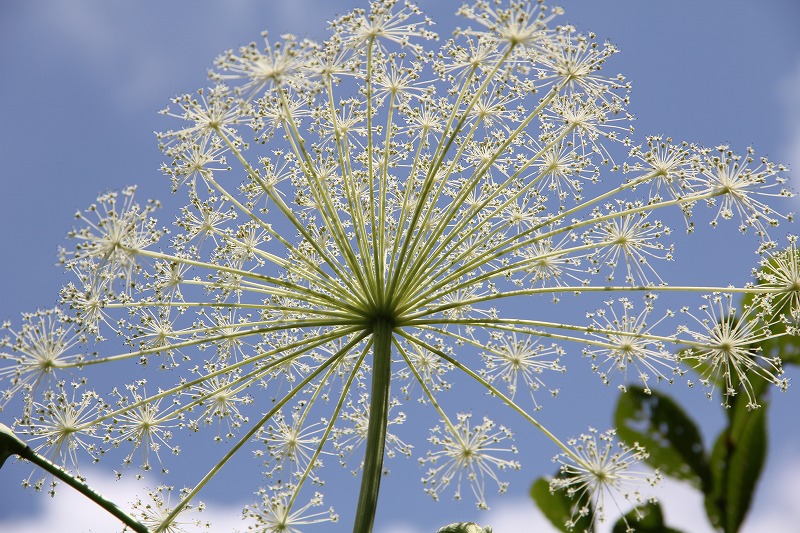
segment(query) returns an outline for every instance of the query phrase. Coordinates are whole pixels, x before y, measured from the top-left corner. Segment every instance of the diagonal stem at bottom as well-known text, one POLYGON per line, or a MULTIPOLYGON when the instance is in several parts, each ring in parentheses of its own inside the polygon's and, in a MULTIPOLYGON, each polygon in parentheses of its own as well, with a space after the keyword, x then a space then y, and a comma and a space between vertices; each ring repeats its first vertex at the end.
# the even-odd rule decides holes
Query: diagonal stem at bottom
POLYGON ((9 428, 0 422, 0 467, 9 456, 16 455, 43 469, 57 479, 72 487, 107 511, 137 533, 148 533, 148 529, 134 518, 122 510, 118 506, 95 491, 79 478, 41 455, 28 446, 13 433, 9 428))
POLYGON ((382 474, 388 418, 391 369, 392 323, 388 320, 378 319, 373 327, 373 372, 365 455, 361 485, 353 532, 358 533, 371 533, 376 512, 379 488, 382 474))

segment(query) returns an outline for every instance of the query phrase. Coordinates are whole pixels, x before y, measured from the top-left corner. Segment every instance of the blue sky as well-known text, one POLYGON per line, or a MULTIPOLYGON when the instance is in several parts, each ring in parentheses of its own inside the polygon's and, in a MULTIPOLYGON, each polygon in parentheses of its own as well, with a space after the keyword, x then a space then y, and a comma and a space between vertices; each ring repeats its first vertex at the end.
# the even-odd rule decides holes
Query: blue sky
MULTIPOLYGON (((18 312, 53 306, 59 288, 68 280, 55 265, 57 247, 64 244, 75 211, 91 203, 98 192, 138 183, 140 198, 157 197, 166 203, 165 215, 183 199, 170 197, 168 180, 157 171, 162 160, 152 131, 170 127, 157 113, 171 96, 204 86, 208 67, 219 52, 257 39, 261 30, 320 38, 326 35, 325 22, 358 2, 297 0, 291 2, 265 0, 141 2, 69 0, 13 1, 0 1, 0 111, 5 127, 0 130, 0 235, 4 257, 0 264, 0 320, 18 321, 18 312)), ((563 20, 613 42, 623 51, 607 64, 609 74, 622 73, 633 82, 631 110, 636 114, 636 140, 654 132, 705 145, 729 144, 739 153, 752 144, 760 154, 800 169, 800 34, 795 30, 800 18, 800 5, 793 0, 754 2, 720 0, 659 2, 635 0, 568 0, 561 3, 567 12, 563 20)), ((416 463, 388 465, 399 471, 385 480, 382 497, 381 530, 429 531, 451 519, 504 520, 496 515, 476 515, 470 502, 433 504, 421 491, 416 463), (414 514, 391 502, 413 501, 414 514)), ((771 415, 771 455, 750 531, 759 531, 773 517, 787 468, 800 472, 800 430, 792 413, 798 405, 796 385, 776 398, 771 415)), ((53 518, 41 505, 54 503, 23 493, 16 482, 28 473, 23 465, 9 464, 0 471, 0 530, 28 515, 53 518)), ((755 261, 750 252, 739 253, 723 233, 702 251, 687 247, 687 253, 703 253, 702 268, 722 282, 743 283, 755 261)), ((524 472, 513 477, 510 496, 489 501, 506 515, 528 517, 524 499, 530 479, 552 470, 547 461, 555 451, 543 446, 536 461, 523 458, 524 472)), ((586 397, 569 397, 547 405, 554 419, 568 419, 558 429, 571 435, 584 430, 588 419, 609 424, 613 390, 601 391, 593 415, 564 417, 564 412, 585 404, 586 397)), ((718 409, 701 396, 676 387, 690 409, 703 419, 708 436, 718 428, 718 409)), ((439 23, 438 32, 448 34, 458 2, 428 0, 419 4, 439 23)), ((203 498, 226 509, 235 507, 220 485, 203 498)), ((63 513, 88 503, 63 504, 63 513)), ((107 491, 127 491, 109 482, 107 491)), ((47 530, 41 522, 28 531, 47 530)))

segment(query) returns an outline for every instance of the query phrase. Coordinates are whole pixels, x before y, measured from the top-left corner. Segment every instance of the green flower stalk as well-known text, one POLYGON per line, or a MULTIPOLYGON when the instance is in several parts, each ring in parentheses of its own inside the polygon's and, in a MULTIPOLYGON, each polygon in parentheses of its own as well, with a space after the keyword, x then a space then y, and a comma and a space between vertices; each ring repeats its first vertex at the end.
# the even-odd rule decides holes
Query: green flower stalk
MULTIPOLYGON (((86 455, 105 462, 120 449, 125 465, 167 465, 183 432, 206 432, 226 450, 203 466, 207 472, 170 507, 159 489, 141 519, 154 532, 179 530, 179 518, 206 485, 234 456, 254 454, 265 470, 264 484, 244 513, 255 531, 295 531, 339 517, 322 503, 325 466, 339 461, 362 475, 353 531, 372 531, 386 457, 414 455, 404 439, 402 403, 416 398, 436 415, 427 453, 421 454, 424 490, 433 497, 473 495, 478 508, 488 508, 488 490, 506 491, 503 471, 520 468, 511 430, 488 417, 473 418, 467 406, 448 406, 456 376, 479 387, 553 442, 566 477, 551 486, 591 500, 602 515, 603 494, 636 477, 625 472, 647 453, 638 446, 613 445, 614 431, 561 441, 534 418, 551 372, 565 372, 561 361, 583 353, 606 384, 671 382, 695 366, 708 393, 745 394, 758 407, 748 380, 765 379, 785 389, 780 361, 752 348, 770 336, 776 308, 789 305, 798 317, 798 257, 793 238, 782 252, 767 231, 786 218, 772 204, 774 197, 789 197, 783 167, 760 157, 653 137, 634 147, 627 106, 629 85, 621 76, 607 77, 600 71, 615 49, 556 21, 560 11, 532 2, 483 3, 459 9, 465 25, 432 49, 431 23, 412 3, 381 0, 334 20, 330 38, 320 43, 288 35, 226 52, 216 60, 209 87, 176 98, 163 113, 182 124, 158 135, 172 189, 189 197, 170 229, 153 218, 159 203, 137 204, 133 188, 101 195, 92 207, 76 215, 75 247, 61 252, 62 263, 76 278, 63 289, 61 309, 24 315, 21 329, 10 328, 1 348, 2 404, 21 399, 14 429, 66 468, 75 470, 86 455), (691 233, 707 205, 711 226, 732 220, 771 268, 758 286, 671 286, 659 264, 673 259, 674 233, 664 220, 682 217, 691 233), (564 294, 576 294, 594 308, 604 294, 609 301, 583 321, 557 322, 548 310, 564 294), (92 370, 111 365, 120 381, 109 395, 92 390, 92 370), (675 313, 658 305, 658 296, 675 293, 699 300, 675 313), (731 324, 733 293, 754 293, 753 304, 731 324), (127 348, 110 354, 105 337, 123 338, 127 348)), ((785 319, 780 334, 796 334, 796 323, 785 319)))

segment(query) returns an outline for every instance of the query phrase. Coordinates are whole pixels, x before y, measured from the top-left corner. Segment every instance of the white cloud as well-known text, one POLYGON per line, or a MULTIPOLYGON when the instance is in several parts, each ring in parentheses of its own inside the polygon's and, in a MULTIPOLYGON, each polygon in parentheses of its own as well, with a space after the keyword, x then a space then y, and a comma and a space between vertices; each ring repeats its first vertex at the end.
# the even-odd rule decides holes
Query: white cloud
MULTIPOLYGON (((121 530, 120 522, 72 489, 62 486, 56 498, 43 497, 43 504, 36 515, 0 521, 1 530, 18 533, 40 533, 44 531, 58 531, 62 533, 95 533, 121 530)), ((785 458, 784 465, 773 478, 765 479, 759 487, 761 505, 756 506, 744 526, 743 531, 750 533, 763 533, 786 530, 786 525, 800 523, 800 493, 797 489, 797 480, 800 476, 800 458, 785 458)), ((666 479, 655 492, 663 507, 667 524, 680 530, 695 533, 709 533, 713 531, 707 523, 701 494, 686 484, 666 479)), ((495 533, 522 533, 532 531, 543 533, 556 531, 529 499, 522 498, 504 500, 493 506, 490 511, 477 513, 465 518, 481 525, 491 525, 495 533)), ((125 507, 143 492, 140 484, 130 479, 118 481, 104 471, 91 469, 85 472, 94 487, 102 494, 125 507)), ((231 532, 245 530, 248 525, 241 520, 241 505, 210 505, 199 518, 210 521, 214 532, 231 532)), ((383 528, 381 533, 431 533, 431 529, 404 523, 395 523, 383 528)), ((617 517, 609 515, 609 520, 600 527, 600 533, 609 533, 617 517)), ((336 530, 348 530, 346 525, 336 530)))
POLYGON ((670 478, 666 478, 653 492, 661 504, 667 526, 683 531, 690 531, 694 533, 713 533, 714 531, 708 523, 708 519, 705 512, 703 497, 701 493, 685 483, 676 481, 670 478))
MULTIPOLYGON (((758 490, 763 491, 760 500, 767 504, 751 508, 751 513, 742 530, 751 533, 767 533, 786 530, 787 524, 800 524, 800 493, 797 489, 797 480, 800 476, 800 459, 787 460, 786 467, 781 469, 780 475, 759 485, 758 490)), ((663 509, 666 524, 681 531, 696 533, 715 533, 708 522, 701 493, 685 483, 667 478, 655 489, 653 495, 657 497, 663 509)), ((468 518, 482 526, 491 525, 494 533, 523 533, 533 531, 540 533, 553 533, 557 531, 528 499, 516 499, 493 506, 490 511, 468 518)), ((384 533, 430 533, 430 529, 416 528, 408 524, 397 523, 385 529, 384 533)), ((598 528, 598 533, 609 533, 619 516, 609 512, 608 520, 598 528)))
POLYGON ((554 530, 548 521, 531 500, 524 499, 506 503, 502 503, 495 506, 486 514, 485 520, 481 520, 481 516, 475 518, 481 526, 491 525, 495 533, 511 532, 520 532, 531 531, 544 532, 554 530))
MULTIPOLYGON (((61 533, 103 533, 122 530, 122 525, 120 521, 76 491, 62 484, 54 498, 39 494, 44 501, 35 515, 18 517, 0 521, 0 530, 18 533, 41 533, 47 531, 57 531, 61 533)), ((97 469, 86 469, 82 473, 86 476, 95 490, 124 509, 128 509, 130 503, 136 500, 136 496, 145 493, 141 484, 131 479, 115 480, 113 475, 97 469)), ((247 529, 241 518, 241 506, 235 506, 209 506, 206 511, 196 517, 212 523, 212 531, 231 532, 247 529)), ((207 531, 198 528, 187 531, 207 531)))
POLYGON ((384 531, 384 533, 419 533, 421 531, 407 524, 390 524, 384 531))
MULTIPOLYGON (((527 499, 519 499, 515 500, 508 498, 495 505, 488 511, 480 513, 467 519, 483 526, 490 525, 494 533, 512 533, 534 531, 541 533, 556 531, 533 503, 527 499)), ((430 529, 418 529, 408 524, 393 524, 383 530, 384 533, 431 533, 430 529)))
POLYGON ((764 503, 755 508, 753 513, 745 522, 743 530, 752 533, 786 531, 787 525, 800 523, 800 490, 798 490, 798 479, 800 479, 800 458, 796 457, 783 459, 781 467, 773 477, 763 479, 758 489, 764 492, 759 496, 759 501, 764 503))

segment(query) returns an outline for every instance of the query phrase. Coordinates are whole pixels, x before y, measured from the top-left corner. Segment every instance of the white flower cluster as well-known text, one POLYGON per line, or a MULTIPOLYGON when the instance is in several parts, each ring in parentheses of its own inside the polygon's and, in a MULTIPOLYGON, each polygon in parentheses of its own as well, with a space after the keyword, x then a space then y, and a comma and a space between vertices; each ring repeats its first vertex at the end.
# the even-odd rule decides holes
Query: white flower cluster
MULTIPOLYGON (((783 168, 748 152, 740 157, 724 146, 708 149, 655 136, 634 147, 626 107, 628 82, 600 71, 615 49, 556 21, 560 11, 532 1, 478 2, 460 10, 465 26, 432 48, 431 22, 410 2, 380 0, 331 22, 331 38, 318 43, 288 35, 228 51, 217 59, 209 88, 175 98, 165 113, 181 125, 158 135, 173 189, 189 197, 169 232, 152 218, 158 203, 136 204, 132 189, 106 194, 77 217, 73 251, 62 251, 63 263, 77 277, 62 290, 62 309, 29 314, 0 341, 0 406, 22 399, 15 429, 66 467, 76 468, 84 455, 107 462, 120 449, 124 464, 168 464, 184 432, 204 432, 227 448, 224 456, 205 465, 210 473, 169 507, 157 493, 156 504, 140 507, 154 531, 176 531, 175 518, 237 451, 250 450, 267 469, 258 500, 245 513, 257 531, 298 531, 300 526, 337 518, 332 510, 319 511, 325 469, 331 457, 364 475, 361 494, 377 494, 384 455, 414 456, 405 431, 403 403, 415 396, 436 418, 422 462, 424 489, 436 499, 450 488, 458 499, 467 484, 479 507, 487 507, 487 484, 505 492, 504 470, 518 468, 511 430, 487 417, 477 425, 449 394, 457 374, 541 430, 567 452, 559 459, 568 475, 553 486, 590 495, 602 514, 603 492, 628 478, 621 473, 645 454, 636 447, 604 452, 613 434, 593 432, 565 445, 533 419, 550 374, 564 372, 562 362, 582 352, 606 384, 670 382, 696 365, 710 393, 719 386, 723 399, 742 392, 757 406, 748 380, 765 379, 785 388, 780 361, 751 348, 768 337, 795 333, 800 310, 800 261, 794 240, 782 251, 767 232, 785 218, 771 202, 788 195, 783 168), (673 259, 674 235, 664 220, 683 217, 691 231, 702 205, 710 207, 712 227, 732 218, 763 258, 757 283, 742 287, 672 286, 659 265, 673 259), (548 308, 572 292, 595 310, 599 293, 614 295, 585 321, 554 322, 548 308), (657 310, 659 294, 703 295, 701 312, 657 310), (91 368, 113 365, 119 382, 110 394, 92 389, 91 368), (119 337, 128 345, 118 354, 109 353, 103 338, 119 337), (732 294, 756 294, 744 309, 733 308, 732 294)), ((357 515, 374 518, 374 502, 365 496, 357 515)))

